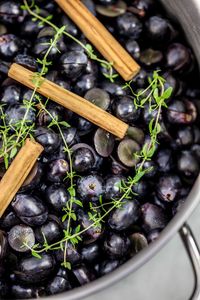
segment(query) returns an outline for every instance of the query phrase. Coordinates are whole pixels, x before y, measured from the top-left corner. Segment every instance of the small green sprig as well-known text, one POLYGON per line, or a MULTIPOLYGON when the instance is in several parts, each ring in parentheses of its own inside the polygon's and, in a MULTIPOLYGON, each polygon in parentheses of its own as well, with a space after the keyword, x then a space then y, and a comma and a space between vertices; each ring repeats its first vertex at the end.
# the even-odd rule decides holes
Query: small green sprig
MULTIPOLYGON (((103 67, 107 70, 107 73, 103 73, 104 76, 112 82, 114 82, 115 78, 119 76, 118 74, 114 73, 113 66, 113 62, 109 62, 105 60, 98 57, 95 53, 93 48, 91 44, 86 44, 86 45, 72 35, 68 33, 65 26, 63 27, 65 28, 62 32, 62 34, 66 36, 81 46, 86 52, 89 58, 97 62, 103 67)), ((32 2, 29 6, 27 0, 23 0, 24 4, 24 5, 21 6, 21 9, 26 10, 32 17, 33 15, 33 21, 40 21, 40 24, 46 24, 55 30, 56 34, 60 29, 60 28, 51 22, 52 18, 52 14, 46 17, 41 16, 41 13, 40 8, 36 5, 34 0, 32 2)))
MULTIPOLYGON (((63 261, 62 265, 70 270, 71 266, 67 259, 67 249, 69 240, 74 246, 81 238, 71 238, 72 233, 71 220, 76 221, 77 218, 73 206, 75 204, 81 207, 83 206, 81 201, 76 198, 76 186, 73 179, 77 176, 75 171, 73 169, 72 158, 72 154, 70 149, 66 141, 62 128, 70 127, 68 123, 64 121, 59 121, 50 113, 46 107, 42 102, 40 97, 38 97, 39 104, 40 108, 39 114, 43 111, 49 115, 51 121, 48 127, 56 126, 59 133, 62 139, 64 146, 63 150, 67 155, 69 163, 69 171, 66 175, 65 180, 69 180, 69 186, 67 190, 70 196, 66 204, 63 208, 64 214, 62 217, 63 222, 67 221, 67 225, 65 230, 63 232, 66 240, 63 248, 63 242, 60 243, 60 247, 63 251, 63 261)), ((38 255, 37 250, 36 252, 37 246, 36 248, 31 249, 33 257, 34 256, 38 255)), ((47 241, 43 245, 44 248, 49 248, 47 241)), ((78 232, 77 229, 76 227, 75 231, 78 232)), ((46 103, 48 103, 48 99, 46 103)))

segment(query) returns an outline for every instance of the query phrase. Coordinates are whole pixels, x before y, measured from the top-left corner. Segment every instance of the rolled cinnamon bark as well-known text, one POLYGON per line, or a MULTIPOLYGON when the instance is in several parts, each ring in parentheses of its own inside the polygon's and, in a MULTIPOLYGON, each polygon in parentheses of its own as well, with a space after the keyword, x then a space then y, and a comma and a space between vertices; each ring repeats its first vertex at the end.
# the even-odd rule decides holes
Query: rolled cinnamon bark
MULTIPOLYGON (((46 79, 43 79, 41 86, 37 90, 37 92, 46 97, 61 105, 66 108, 80 115, 91 122, 120 138, 123 138, 125 135, 129 126, 125 123, 112 115, 83 98, 65 89, 46 79)), ((35 73, 25 68, 20 65, 14 63, 11 66, 8 73, 8 76, 28 87, 34 90, 35 86, 33 80, 35 73)))
POLYGON ((40 144, 29 139, 27 139, 24 145, 20 150, 13 161, 8 169, 2 178, 0 182, 0 217, 1 217, 12 200, 24 182, 34 165, 36 161, 42 152, 43 148, 40 144))

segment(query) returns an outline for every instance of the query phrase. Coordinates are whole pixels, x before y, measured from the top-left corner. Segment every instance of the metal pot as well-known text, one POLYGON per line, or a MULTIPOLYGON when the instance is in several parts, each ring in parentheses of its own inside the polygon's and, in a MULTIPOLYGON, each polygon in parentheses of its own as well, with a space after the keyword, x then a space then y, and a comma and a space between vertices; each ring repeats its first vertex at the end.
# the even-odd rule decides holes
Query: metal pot
MULTIPOLYGON (((42 299, 78 300, 104 289, 122 279, 132 272, 134 272, 148 261, 166 245, 175 234, 179 231, 193 266, 195 275, 196 282, 194 291, 191 297, 192 300, 200 300, 200 252, 194 237, 189 227, 186 222, 191 214, 200 202, 200 175, 196 181, 182 209, 161 233, 159 239, 144 249, 138 254, 116 270, 109 274, 91 283, 79 288, 74 289, 71 291, 49 297, 46 297, 42 299)), ((200 0, 160 0, 168 12, 170 14, 180 23, 185 33, 188 40, 196 55, 200 67, 200 0)), ((142 284, 141 287, 145 288, 142 284)))

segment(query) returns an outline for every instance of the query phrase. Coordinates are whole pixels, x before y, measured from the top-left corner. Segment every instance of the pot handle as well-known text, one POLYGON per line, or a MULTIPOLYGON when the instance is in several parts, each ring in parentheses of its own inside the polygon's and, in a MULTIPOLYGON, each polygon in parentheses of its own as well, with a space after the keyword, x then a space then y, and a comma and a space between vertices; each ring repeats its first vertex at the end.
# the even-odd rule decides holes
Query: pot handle
POLYGON ((193 293, 191 297, 190 296, 190 300, 200 300, 200 251, 194 236, 191 229, 187 223, 185 223, 180 230, 180 234, 183 242, 190 258, 191 263, 193 267, 193 269, 195 276, 195 285, 193 293))

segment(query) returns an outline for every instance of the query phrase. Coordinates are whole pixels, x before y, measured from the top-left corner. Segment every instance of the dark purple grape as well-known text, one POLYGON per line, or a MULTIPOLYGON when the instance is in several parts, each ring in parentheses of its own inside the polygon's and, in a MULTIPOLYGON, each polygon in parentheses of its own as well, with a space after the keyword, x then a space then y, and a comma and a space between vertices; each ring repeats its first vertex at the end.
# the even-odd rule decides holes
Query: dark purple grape
POLYGON ((110 158, 112 158, 111 167, 112 174, 117 175, 123 175, 127 173, 128 173, 128 168, 127 168, 119 162, 117 161, 112 157, 110 158))
POLYGON ((112 175, 114 176, 110 176, 106 179, 105 186, 105 197, 107 200, 118 199, 122 196, 123 192, 121 191, 121 187, 126 180, 127 179, 123 176, 118 175, 112 175))
POLYGON ((39 291, 37 287, 33 287, 32 285, 29 286, 23 285, 19 283, 15 283, 11 285, 10 290, 12 297, 18 299, 24 299, 37 298, 39 293, 39 291))
POLYGON ((137 198, 141 199, 147 195, 150 191, 150 187, 147 181, 141 179, 141 180, 132 186, 132 190, 134 194, 135 193, 137 198))
POLYGON ((44 148, 44 151, 47 153, 53 153, 59 146, 61 142, 59 135, 52 130, 53 129, 42 127, 38 127, 35 131, 35 137, 36 141, 40 143, 44 148))
POLYGON ((81 227, 82 230, 85 230, 83 234, 83 240, 84 244, 89 244, 94 242, 102 236, 103 230, 101 223, 96 226, 92 226, 92 225, 94 222, 95 221, 91 220, 91 215, 88 214, 82 210, 79 210, 77 216, 78 222, 81 227))
MULTIPOLYGON (((20 29, 21 31, 22 36, 28 37, 27 38, 31 36, 32 37, 36 37, 39 32, 45 25, 38 20, 39 21, 33 21, 33 20, 32 16, 28 15, 29 16, 26 16, 24 21, 20 29)), ((48 12, 44 10, 41 10, 41 15, 42 17, 46 17, 48 16, 48 12)))
POLYGON ((181 128, 177 131, 176 136, 176 144, 181 147, 190 146, 192 143, 193 145, 193 140, 194 136, 193 135, 192 128, 190 127, 184 127, 186 128, 181 128))
POLYGON ((109 234, 108 234, 104 241, 103 245, 103 249, 107 255, 111 257, 112 258, 118 258, 126 256, 129 253, 130 249, 130 239, 126 236, 121 234, 111 233, 109 234))
POLYGON ((48 221, 41 226, 36 228, 35 231, 35 236, 37 240, 40 244, 43 244, 46 240, 48 244, 50 244, 54 242, 59 241, 62 235, 61 232, 61 226, 55 220, 51 219, 48 220, 48 221))
POLYGON ((86 148, 82 147, 84 148, 80 148, 72 152, 72 161, 73 169, 79 173, 89 172, 91 170, 95 163, 95 158, 93 153, 90 149, 86 148))
POLYGON ((173 156, 173 152, 169 149, 161 149, 157 154, 156 160, 158 171, 161 172, 165 173, 171 171, 171 170, 174 166, 173 156))
POLYGON ((138 88, 144 88, 146 85, 148 81, 148 75, 145 69, 143 68, 141 68, 138 74, 133 78, 131 86, 134 87, 136 86, 138 88))
POLYGON ((153 196, 152 203, 158 206, 164 210, 168 210, 169 206, 170 206, 169 203, 169 202, 161 200, 157 195, 153 194, 153 196))
POLYGON ((56 121, 61 122, 63 118, 63 108, 59 106, 53 105, 55 104, 51 104, 47 106, 47 111, 49 112, 44 111, 44 110, 40 112, 38 118, 38 122, 39 126, 48 126, 50 123, 51 125, 52 119, 58 120, 56 121))
POLYGON ((70 128, 63 129, 63 134, 66 144, 67 142, 68 147, 73 146, 75 144, 80 142, 80 138, 78 134, 77 129, 73 127, 68 127, 70 128))
POLYGON ((67 175, 68 170, 69 172, 69 165, 67 161, 63 159, 59 159, 52 161, 48 166, 47 174, 47 179, 52 182, 56 183, 60 183, 63 182, 64 179, 67 175))
POLYGON ((76 267, 72 269, 72 271, 79 285, 81 285, 81 286, 90 282, 95 279, 95 277, 94 273, 91 272, 91 270, 89 270, 86 266, 82 264, 82 265, 76 267))
POLYGON ((190 67, 192 62, 191 58, 191 54, 190 50, 183 45, 179 43, 175 43, 171 45, 170 46, 167 51, 166 57, 167 63, 167 67, 174 71, 178 72, 182 72, 186 70, 190 67))
POLYGON ((25 45, 20 38, 13 34, 6 34, 0 36, 0 56, 4 59, 9 60, 11 59, 19 53, 23 46, 25 46, 25 45))
POLYGON ((133 39, 129 39, 126 43, 125 46, 127 50, 131 55, 135 60, 136 58, 136 60, 140 58, 140 46, 137 41, 133 39))
POLYGON ((120 82, 111 82, 106 80, 102 82, 101 83, 101 88, 107 92, 112 96, 125 96, 126 94, 126 90, 122 88, 122 83, 120 82))
POLYGON ((166 113, 167 113, 167 116, 169 123, 176 124, 190 124, 194 122, 196 120, 197 116, 197 110, 195 106, 191 101, 185 100, 174 100, 169 106, 166 113))
POLYGON ((4 104, 8 105, 13 104, 18 104, 20 100, 20 96, 21 90, 20 86, 19 86, 15 84, 10 84, 12 85, 4 86, 1 89, 0 100, 1 98, 1 103, 4 104))
POLYGON ((88 59, 88 60, 86 68, 86 74, 88 74, 93 75, 93 76, 95 79, 96 81, 97 77, 96 79, 98 71, 98 67, 94 60, 88 59))
POLYGON ((75 79, 76 79, 83 73, 86 68, 88 60, 86 54, 82 51, 69 51, 67 52, 61 56, 60 61, 61 74, 68 78, 75 79))
POLYGON ((180 192, 181 186, 181 182, 179 177, 175 175, 165 175, 160 177, 158 182, 157 185, 157 194, 160 199, 164 201, 169 202, 174 201, 179 194, 180 192))
POLYGON ((43 167, 41 163, 37 162, 36 162, 31 171, 28 175, 23 184, 20 190, 22 192, 26 192, 35 189, 41 182, 42 177, 43 173, 43 167))
MULTIPOLYGON (((35 71, 37 70, 37 63, 36 61, 33 57, 26 54, 19 54, 14 58, 14 62, 21 65, 26 68, 34 72, 35 71)), ((33 91, 32 92, 33 94, 33 91)))
POLYGON ((99 272, 100 276, 103 276, 113 271, 120 265, 120 261, 116 259, 112 260, 109 259, 109 260, 104 261, 100 263, 99 268, 99 272))
POLYGON ((100 258, 100 248, 98 244, 94 243, 92 244, 91 244, 84 246, 81 250, 81 254, 82 260, 83 260, 90 263, 95 262, 100 258))
POLYGON ((194 155, 199 162, 200 162, 200 145, 198 144, 194 144, 191 148, 191 150, 194 155))
POLYGON ((74 90, 75 92, 76 93, 82 96, 87 92, 95 87, 96 83, 96 79, 94 75, 92 74, 85 74, 81 76, 76 83, 74 90))
POLYGON ((75 123, 76 127, 78 131, 78 134, 81 136, 87 135, 89 133, 94 129, 94 124, 87 120, 79 116, 79 117, 76 118, 75 123))
POLYGON ((138 120, 138 119, 140 116, 140 109, 136 109, 134 104, 134 100, 129 96, 121 96, 123 97, 119 97, 115 103, 114 101, 113 108, 115 116, 125 122, 132 123, 133 123, 138 120))
POLYGON ((16 225, 19 225, 21 221, 20 220, 13 211, 8 211, 8 212, 6 211, 2 217, 1 220, 1 228, 8 230, 12 227, 16 225))
POLYGON ((155 9, 155 2, 152 0, 133 0, 131 3, 133 8, 135 9, 134 12, 138 14, 141 18, 144 18, 145 16, 153 13, 155 9))
POLYGON ((104 183, 102 178, 98 175, 90 175, 86 176, 82 176, 79 180, 78 178, 77 187, 77 191, 81 199, 87 202, 94 201, 98 201, 100 196, 102 196, 104 193, 104 183))
POLYGON ((112 5, 116 4, 117 0, 97 0, 97 2, 105 6, 108 5, 112 5))
MULTIPOLYGON (((34 97, 33 94, 33 90, 32 90, 28 88, 24 89, 22 92, 22 96, 20 97, 24 100, 29 101, 27 102, 31 101, 32 98, 33 103, 36 103, 34 104, 38 103, 38 97, 40 97, 42 96, 38 96, 40 95, 36 93, 34 97)), ((41 99, 43 98, 39 98, 41 99)))
POLYGON ((33 226, 42 225, 47 219, 48 213, 46 208, 41 200, 31 195, 25 194, 18 194, 14 199, 11 204, 15 212, 21 221, 28 225, 33 226))
POLYGON ((55 265, 55 261, 53 257, 49 254, 41 254, 41 258, 39 259, 35 257, 25 257, 20 260, 19 263, 17 271, 17 276, 22 282, 32 284, 36 283, 40 283, 49 278, 49 276, 52 276, 54 272, 55 265))
POLYGON ((69 194, 66 187, 64 185, 60 184, 54 184, 46 188, 45 193, 46 199, 47 201, 56 212, 62 212, 63 207, 64 207, 69 199, 69 194))
POLYGON ((69 281, 68 274, 67 276, 67 271, 64 269, 60 269, 54 278, 47 284, 46 291, 48 295, 53 295, 67 291, 71 289, 72 287, 69 281))
POLYGON ((23 10, 21 9, 20 8, 20 3, 16 3, 15 1, 7 0, 8 1, 4 0, 6 1, 1 1, 0 8, 0 22, 4 24, 12 25, 22 23, 24 19, 25 14, 23 10))
MULTIPOLYGON (((143 165, 143 169, 147 171, 146 172, 144 175, 144 178, 153 178, 157 173, 157 165, 154 161, 150 160, 152 161, 148 160, 150 161, 145 161, 143 165)), ((137 163, 137 167, 138 169, 141 164, 140 162, 138 165, 137 163)))
POLYGON ((111 213, 108 219, 108 223, 112 230, 119 231, 127 230, 129 227, 135 223, 136 223, 140 216, 140 212, 139 203, 138 204, 137 200, 128 200, 124 199, 121 203, 120 207, 119 208, 115 208, 111 213))
POLYGON ((146 31, 148 36, 154 43, 159 44, 163 46, 163 44, 169 43, 171 37, 171 33, 169 21, 166 19, 162 17, 158 16, 151 16, 146 22, 146 31))
POLYGON ((193 133, 194 137, 194 143, 200 144, 200 128, 194 125, 192 128, 193 133))
MULTIPOLYGON (((38 37, 35 41, 34 46, 32 50, 33 55, 36 57, 38 57, 43 58, 45 54, 49 48, 49 44, 48 44, 51 37, 47 36, 41 36, 43 37, 38 37)), ((65 52, 66 50, 66 46, 62 38, 56 42, 56 47, 51 47, 51 51, 49 53, 49 59, 54 60, 58 58, 59 58, 59 54, 65 52)), ((43 30, 46 28, 42 29, 43 30)))
POLYGON ((9 124, 13 126, 18 126, 20 121, 21 123, 25 116, 25 121, 26 125, 31 125, 35 122, 36 116, 35 117, 35 112, 32 108, 30 108, 26 115, 26 109, 24 105, 20 104, 15 104, 8 107, 5 112, 6 116, 6 120, 7 124, 9 124))
MULTIPOLYGON (((67 260, 70 264, 74 265, 78 264, 81 260, 81 256, 75 247, 69 242, 67 243, 66 254, 67 260)), ((55 251, 55 255, 56 259, 59 263, 63 263, 64 257, 64 251, 63 251, 60 249, 55 251)), ((63 244, 63 249, 65 249, 65 244, 63 244)))
POLYGON ((75 37, 77 37, 79 35, 79 31, 76 25, 64 14, 62 14, 61 19, 60 21, 62 26, 66 26, 67 30, 68 33, 75 37))
POLYGON ((119 31, 119 34, 126 37, 130 37, 130 35, 133 39, 137 39, 140 37, 143 30, 143 27, 141 22, 137 17, 132 14, 128 12, 118 17, 117 20, 117 27, 119 31))
POLYGON ((143 226, 143 227, 147 232, 151 231, 155 229, 163 229, 167 224, 168 220, 166 215, 164 211, 159 207, 153 204, 149 203, 144 203, 146 204, 142 205, 141 211, 142 213, 141 218, 143 226))
POLYGON ((178 170, 183 177, 190 179, 194 179, 198 176, 200 169, 198 160, 194 157, 193 153, 189 151, 182 151, 179 156, 178 159, 177 166, 178 170))

